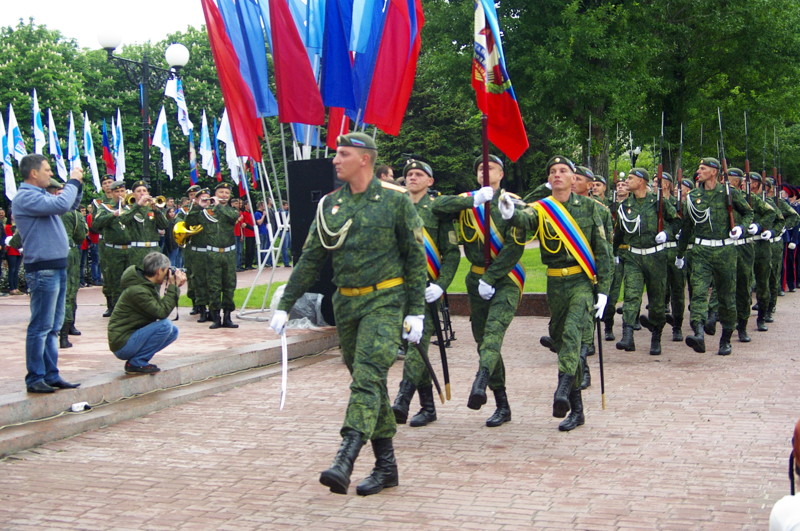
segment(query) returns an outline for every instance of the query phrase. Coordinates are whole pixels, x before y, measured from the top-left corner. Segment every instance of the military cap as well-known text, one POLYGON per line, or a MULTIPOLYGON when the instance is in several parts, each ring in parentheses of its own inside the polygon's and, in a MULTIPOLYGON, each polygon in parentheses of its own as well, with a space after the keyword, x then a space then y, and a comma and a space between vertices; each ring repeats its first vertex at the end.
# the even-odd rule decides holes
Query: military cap
POLYGON ((694 182, 690 179, 682 179, 681 183, 682 185, 688 187, 689 189, 693 189, 696 187, 695 186, 694 182))
POLYGON ((718 169, 721 167, 719 160, 715 158, 711 157, 703 157, 699 162, 700 165, 705 165, 713 168, 718 169))
POLYGON ((372 137, 363 133, 355 132, 337 136, 337 147, 351 147, 377 150, 376 144, 372 137))
POLYGON ((762 182, 762 178, 760 174, 756 172, 750 172, 750 180, 753 181, 760 183, 762 182))
POLYGON ((734 168, 729 168, 728 173, 729 176, 742 178, 744 177, 744 173, 741 169, 733 167, 734 168))
POLYGON ((606 179, 602 176, 598 174, 595 174, 594 178, 594 182, 600 182, 605 185, 607 184, 607 183, 606 179))
POLYGON ((119 180, 121 181, 115 181, 115 182, 111 184, 110 188, 111 190, 115 190, 121 188, 125 189, 125 185, 124 181, 119 180))
POLYGON ((112 180, 112 181, 116 180, 114 175, 109 174, 105 174, 100 180, 101 184, 106 181, 108 180, 112 180))
POLYGON ((186 190, 187 195, 188 194, 191 193, 195 193, 197 192, 202 188, 198 185, 196 184, 191 186, 186 190))
POLYGON ((413 159, 409 159, 403 169, 403 173, 404 177, 410 170, 417 169, 422 171, 428 174, 432 179, 433 173, 432 169, 429 164, 425 163, 425 162, 413 159))
POLYGON ((221 182, 215 187, 215 191, 221 189, 225 189, 232 190, 232 187, 230 183, 225 182, 221 182))
MULTIPOLYGON (((489 154, 488 157, 489 163, 493 162, 497 164, 502 168, 504 168, 504 164, 501 158, 493 154, 489 154)), ((473 163, 473 171, 477 172, 478 167, 483 163, 483 155, 478 155, 480 156, 476 157, 473 163)))
POLYGON ((594 174, 590 168, 583 166, 576 166, 575 171, 576 174, 585 177, 593 182, 594 178, 594 174))
POLYGON ((673 178, 671 174, 667 172, 662 172, 661 177, 662 175, 662 179, 665 179, 672 183, 673 182, 674 182, 673 178))
POLYGON ((46 188, 47 189, 55 188, 56 189, 63 189, 64 186, 63 183, 53 178, 51 178, 46 188))
POLYGON ((202 194, 206 194, 211 195, 209 188, 202 188, 197 191, 196 196, 198 196, 202 194))
POLYGON ((131 191, 137 190, 136 189, 136 188, 141 187, 145 187, 146 189, 150 189, 149 188, 147 184, 144 180, 139 180, 135 182, 134 182, 131 187, 131 191))
POLYGON ((567 158, 559 155, 553 157, 547 162, 546 169, 546 173, 548 173, 551 167, 557 164, 564 164, 568 166, 571 171, 575 172, 576 168, 573 162, 567 158))
POLYGON ((628 175, 633 175, 637 177, 641 178, 649 182, 650 180, 650 176, 648 170, 640 167, 636 167, 631 169, 628 173, 628 175))
POLYGON ((766 180, 766 186, 770 188, 774 187, 775 185, 775 181, 773 178, 769 177, 766 180))

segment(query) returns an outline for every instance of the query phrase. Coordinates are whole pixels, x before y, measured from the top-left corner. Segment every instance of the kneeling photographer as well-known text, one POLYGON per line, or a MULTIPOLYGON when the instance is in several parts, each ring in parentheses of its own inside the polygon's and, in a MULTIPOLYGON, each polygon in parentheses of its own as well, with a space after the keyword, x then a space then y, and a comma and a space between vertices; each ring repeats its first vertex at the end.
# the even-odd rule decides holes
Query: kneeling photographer
POLYGON ((144 257, 141 266, 132 265, 125 270, 121 278, 121 286, 122 292, 115 306, 108 325, 108 337, 109 347, 118 359, 126 360, 125 373, 138 373, 151 374, 161 371, 157 366, 149 363, 153 356, 175 341, 178 336, 178 328, 167 318, 177 305, 181 287, 186 281, 186 274, 181 270, 170 269, 170 258, 159 252, 152 252, 144 257), (166 289, 163 298, 160 294, 160 286, 166 282, 166 289))

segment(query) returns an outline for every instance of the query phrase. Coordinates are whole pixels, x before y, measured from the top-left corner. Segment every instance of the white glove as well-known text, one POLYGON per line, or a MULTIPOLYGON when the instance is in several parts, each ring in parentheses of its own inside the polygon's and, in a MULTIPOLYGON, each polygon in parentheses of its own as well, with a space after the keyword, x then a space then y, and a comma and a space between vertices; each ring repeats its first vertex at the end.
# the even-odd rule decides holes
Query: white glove
POLYGON ((424 315, 412 316, 414 315, 409 315, 404 318, 403 327, 402 338, 407 340, 412 343, 418 344, 422 337, 424 325, 424 315))
POLYGON ((552 190, 552 185, 548 182, 546 182, 544 186, 549 189, 552 190))
POLYGON ((614 256, 614 263, 615 265, 619 265, 620 263, 620 257, 618 256, 614 256))
POLYGON ((793 242, 789 242, 791 243, 788 243, 788 247, 790 250, 794 250, 797 246, 797 244, 793 242))
POLYGON ((276 334, 281 335, 285 330, 288 319, 288 315, 286 311, 279 310, 275 310, 270 322, 270 326, 276 334))
POLYGON ((683 269, 685 265, 685 259, 681 257, 676 257, 675 262, 675 266, 679 269, 683 269))
POLYGON ((490 285, 481 279, 478 286, 479 294, 484 300, 490 300, 495 293, 495 288, 490 285))
POLYGON ((595 314, 595 318, 599 319, 603 318, 604 311, 607 304, 607 299, 608 299, 607 295, 602 293, 597 293, 597 301, 594 305, 594 308, 597 310, 595 314))
POLYGON ((508 220, 512 218, 514 213, 515 208, 512 200, 510 196, 506 194, 504 194, 499 201, 498 205, 501 215, 504 220, 508 220))
POLYGON ((736 240, 740 238, 742 234, 742 228, 739 226, 735 226, 729 233, 729 237, 732 239, 736 240))
POLYGON ((667 240, 667 235, 665 231, 661 231, 656 235, 655 240, 656 244, 662 244, 666 242, 667 240))
POLYGON ((475 207, 476 207, 486 202, 491 200, 493 198, 494 190, 489 186, 485 186, 477 190, 473 194, 473 203, 475 207))
POLYGON ((748 230, 748 234, 753 235, 757 234, 758 232, 758 226, 754 223, 753 223, 749 225, 748 230))
POLYGON ((425 294, 425 300, 428 304, 436 301, 441 297, 443 293, 443 289, 435 283, 432 283, 426 287, 425 294))
POLYGON ((766 230, 761 233, 760 238, 763 240, 768 240, 772 239, 774 233, 770 230, 766 230))
POLYGON ((677 241, 678 240, 679 240, 681 236, 682 232, 682 229, 678 231, 675 237, 677 241))

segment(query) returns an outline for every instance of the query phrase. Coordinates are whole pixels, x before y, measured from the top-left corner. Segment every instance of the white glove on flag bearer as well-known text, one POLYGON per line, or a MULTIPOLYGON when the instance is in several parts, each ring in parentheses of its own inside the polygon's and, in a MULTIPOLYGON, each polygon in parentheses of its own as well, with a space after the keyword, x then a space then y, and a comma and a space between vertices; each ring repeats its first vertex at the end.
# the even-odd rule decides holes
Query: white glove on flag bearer
POLYGON ((409 315, 404 318, 402 338, 407 340, 412 343, 418 344, 422 337, 424 325, 424 315, 415 316, 409 315))
POLYGON ((284 332, 288 320, 288 316, 287 312, 279 310, 275 310, 269 326, 273 329, 276 334, 280 335, 284 332))
POLYGON ((493 198, 494 190, 489 186, 484 186, 478 190, 473 193, 473 203, 475 207, 489 201, 493 198))

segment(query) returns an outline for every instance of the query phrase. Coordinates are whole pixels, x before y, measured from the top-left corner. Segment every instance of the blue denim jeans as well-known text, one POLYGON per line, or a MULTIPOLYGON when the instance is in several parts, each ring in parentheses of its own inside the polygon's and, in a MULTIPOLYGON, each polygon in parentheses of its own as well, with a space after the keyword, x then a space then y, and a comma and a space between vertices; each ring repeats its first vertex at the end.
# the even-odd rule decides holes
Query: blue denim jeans
POLYGON ((22 256, 16 255, 7 255, 6 258, 8 266, 8 280, 9 290, 17 290, 19 287, 19 269, 22 262, 22 256))
POLYGON ((31 315, 26 338, 26 357, 27 373, 25 380, 27 387, 43 380, 48 383, 56 382, 60 378, 57 366, 58 356, 58 335, 64 319, 67 276, 66 269, 49 269, 25 273, 27 284, 31 298, 30 305, 31 315))
POLYGON ((117 358, 128 361, 132 365, 141 367, 147 365, 154 355, 165 348, 177 339, 179 330, 168 318, 155 321, 134 332, 123 347, 114 353, 117 358))
POLYGON ((91 278, 92 282, 96 284, 101 281, 101 270, 99 261, 98 244, 94 244, 90 244, 88 249, 89 253, 89 265, 91 273, 91 278))
POLYGON ((290 249, 291 251, 291 233, 287 230, 283 235, 281 243, 281 251, 282 259, 284 266, 290 266, 291 264, 290 249))

